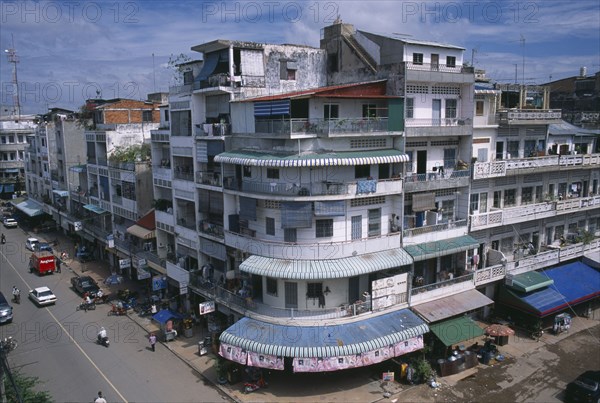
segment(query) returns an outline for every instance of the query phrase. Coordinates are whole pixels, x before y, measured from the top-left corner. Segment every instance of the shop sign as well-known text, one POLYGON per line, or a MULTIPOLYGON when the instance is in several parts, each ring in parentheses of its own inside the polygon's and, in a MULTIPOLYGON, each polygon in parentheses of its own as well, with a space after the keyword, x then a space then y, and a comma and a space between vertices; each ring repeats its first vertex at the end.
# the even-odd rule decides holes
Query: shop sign
POLYGON ((200 315, 202 315, 210 313, 215 311, 215 302, 213 301, 205 301, 207 302, 200 303, 199 306, 199 311, 200 315))
POLYGON ((385 381, 393 382, 395 377, 395 373, 393 372, 384 372, 382 376, 382 380, 385 381))
POLYGON ((112 234, 108 234, 106 238, 108 248, 114 248, 114 236, 112 234))
POLYGON ((186 283, 181 282, 179 285, 180 287, 180 295, 184 295, 187 294, 188 290, 188 284, 186 283))
POLYGON ((139 269, 137 268, 141 268, 143 269, 147 267, 147 260, 144 258, 137 258, 132 260, 132 264, 134 268, 139 269))
POLYGON ((167 281, 166 277, 161 275, 157 275, 152 278, 152 287, 153 291, 157 291, 159 290, 166 289, 167 287, 167 281))
POLYGON ((126 269, 131 267, 131 259, 119 259, 119 266, 121 270, 126 269))
POLYGON ((77 221, 73 223, 74 229, 74 231, 81 231, 83 228, 82 222, 78 221, 77 221))
POLYGON ((150 278, 151 276, 150 272, 145 269, 146 268, 138 267, 137 270, 137 276, 138 280, 142 280, 150 278))

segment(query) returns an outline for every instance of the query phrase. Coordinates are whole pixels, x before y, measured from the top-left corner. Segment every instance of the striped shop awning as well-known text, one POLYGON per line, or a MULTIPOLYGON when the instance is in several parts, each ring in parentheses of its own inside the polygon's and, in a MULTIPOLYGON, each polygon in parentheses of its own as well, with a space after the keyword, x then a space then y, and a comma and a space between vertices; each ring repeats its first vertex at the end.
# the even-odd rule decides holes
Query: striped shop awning
POLYGON ((409 161, 409 156, 401 151, 393 149, 382 150, 358 152, 344 152, 315 154, 295 154, 289 155, 271 154, 248 151, 236 151, 221 153, 214 158, 215 162, 238 165, 251 166, 278 167, 314 167, 337 166, 352 166, 407 162, 409 161))
POLYGON ((254 102, 254 115, 257 116, 290 115, 290 99, 284 99, 282 100, 277 100, 261 102, 254 102))
POLYGON ((304 260, 293 260, 279 259, 252 255, 239 265, 239 270, 253 274, 286 279, 301 279, 308 280, 342 278, 350 277, 399 267, 412 264, 413 260, 401 247, 389 250, 338 259, 304 260))
POLYGON ((289 325, 270 323, 245 317, 241 319, 223 332, 220 337, 221 342, 253 352, 278 356, 301 358, 336 357, 359 354, 385 347, 420 336, 428 332, 429 328, 422 319, 407 308, 354 322, 313 326, 301 326, 296 323, 289 325))

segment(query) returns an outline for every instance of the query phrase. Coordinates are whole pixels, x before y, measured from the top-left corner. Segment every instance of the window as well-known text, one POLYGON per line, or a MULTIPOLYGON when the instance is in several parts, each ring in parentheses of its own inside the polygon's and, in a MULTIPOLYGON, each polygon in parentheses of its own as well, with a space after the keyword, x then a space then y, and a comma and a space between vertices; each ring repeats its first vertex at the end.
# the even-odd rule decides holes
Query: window
POLYGON ((279 179, 279 169, 275 168, 267 168, 267 178, 270 179, 279 179))
POLYGON ((356 165, 355 168, 355 178, 366 178, 370 177, 370 170, 371 166, 369 165, 356 165))
POLYGON ((296 80, 296 70, 287 69, 287 80, 296 80))
POLYGON ((142 121, 145 122, 152 122, 152 110, 146 110, 142 111, 142 121))
POLYGON ((335 119, 339 118, 339 105, 335 104, 325 104, 324 107, 324 119, 326 120, 331 119, 335 119))
POLYGON ((483 116, 484 114, 484 101, 480 100, 479 100, 477 101, 476 102, 476 116, 483 116))
POLYGON ((184 111, 170 112, 173 118, 171 124, 171 132, 173 136, 191 136, 191 111, 188 110, 184 111))
POLYGON ((280 79, 283 80, 295 80, 296 78, 297 63, 295 61, 289 60, 280 60, 280 79))
POLYGON ((448 118, 456 118, 457 116, 457 100, 455 99, 446 99, 445 104, 446 109, 445 112, 445 117, 448 118))
POLYGON ((444 158, 443 165, 445 169, 453 168, 456 164, 456 149, 444 149, 444 158))
POLYGON ((518 158, 519 156, 519 141, 508 141, 507 146, 508 159, 514 158, 518 158))
POLYGON ((447 56, 446 59, 446 66, 449 67, 456 67, 456 57, 452 56, 447 56))
POLYGON ((307 298, 317 298, 321 295, 323 290, 322 283, 307 283, 307 292, 306 294, 307 298))
POLYGON ((243 177, 251 178, 251 167, 249 166, 243 166, 243 177))
POLYGON ((414 98, 406 98, 406 117, 409 118, 414 118, 414 98))
POLYGON ((501 191, 494 191, 493 200, 493 205, 492 207, 496 208, 500 208, 501 200, 501 191))
POLYGON ((420 65, 424 64, 423 63, 423 54, 421 53, 413 53, 413 64, 420 65))
POLYGON ((266 282, 267 294, 274 296, 277 296, 277 279, 270 277, 266 277, 266 282))
POLYGON ((8 139, 8 143, 10 144, 14 143, 14 135, 9 135, 8 139))
POLYGON ((536 185, 535 194, 535 202, 539 203, 542 202, 543 202, 543 186, 541 185, 537 186, 536 185))
POLYGON ((368 209, 368 236, 370 237, 381 236, 381 209, 368 209))
POLYGON ((521 200, 521 204, 529 204, 533 202, 533 187, 523 187, 522 190, 521 200))
POLYGON ((558 240, 562 238, 564 235, 564 225, 559 225, 555 227, 554 236, 554 240, 558 240))
POLYGON ((18 142, 20 143, 22 143, 26 142, 24 140, 24 136, 20 135, 18 135, 18 142))
POLYGON ((333 235, 333 219, 319 219, 321 220, 316 220, 316 237, 319 238, 328 237, 332 237, 333 235))
POLYGON ((516 196, 516 190, 514 189, 508 189, 504 191, 504 207, 516 206, 515 194, 516 196))
POLYGON ((165 110, 164 113, 164 119, 167 123, 169 120, 169 110, 165 110))
POLYGON ((376 105, 374 104, 363 104, 362 107, 362 117, 365 118, 373 118, 377 117, 377 112, 376 105))
POLYGON ((297 242, 297 229, 295 228, 285 228, 284 231, 284 242, 288 242, 293 243, 297 242))
POLYGON ((266 217, 266 234, 274 236, 275 234, 275 219, 270 217, 266 217))
POLYGON ((184 72, 183 73, 183 84, 185 85, 192 84, 193 82, 193 71, 186 71, 184 72))
POLYGON ((454 219, 454 200, 445 200, 441 202, 442 211, 441 209, 441 216, 442 222, 449 222, 454 219))
POLYGON ((470 213, 473 214, 474 212, 479 210, 479 195, 477 194, 471 194, 470 199, 471 197, 470 206, 470 213))

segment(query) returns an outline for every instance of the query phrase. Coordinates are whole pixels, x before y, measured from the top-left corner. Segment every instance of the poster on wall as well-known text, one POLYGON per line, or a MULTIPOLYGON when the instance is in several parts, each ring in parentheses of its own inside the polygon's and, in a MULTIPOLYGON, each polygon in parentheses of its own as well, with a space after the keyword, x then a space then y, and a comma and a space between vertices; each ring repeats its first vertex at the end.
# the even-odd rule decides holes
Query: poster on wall
POLYGON ((277 356, 259 353, 248 351, 248 365, 251 366, 270 369, 279 370, 284 370, 284 361, 282 356, 277 356))
POLYGON ((393 348, 394 352, 394 356, 398 356, 402 355, 422 349, 423 349, 424 345, 423 340, 423 336, 419 334, 419 336, 403 341, 394 344, 393 348))
POLYGON ((200 303, 199 306, 199 314, 202 315, 210 313, 215 311, 215 301, 205 301, 207 302, 200 303))
POLYGON ((229 345, 221 342, 219 350, 219 354, 224 358, 236 362, 240 364, 246 365, 247 361, 247 354, 246 350, 245 350, 240 347, 229 345))

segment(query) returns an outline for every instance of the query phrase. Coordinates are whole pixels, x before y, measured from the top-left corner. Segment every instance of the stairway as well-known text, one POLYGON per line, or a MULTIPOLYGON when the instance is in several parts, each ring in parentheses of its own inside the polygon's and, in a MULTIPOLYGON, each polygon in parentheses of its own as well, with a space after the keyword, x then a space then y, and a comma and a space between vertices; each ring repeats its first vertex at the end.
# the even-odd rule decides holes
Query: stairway
POLYGON ((373 73, 377 73, 377 64, 367 51, 362 47, 354 37, 352 32, 346 30, 342 30, 342 36, 347 45, 354 51, 357 55, 367 66, 373 73))

